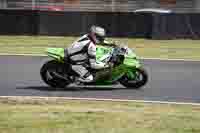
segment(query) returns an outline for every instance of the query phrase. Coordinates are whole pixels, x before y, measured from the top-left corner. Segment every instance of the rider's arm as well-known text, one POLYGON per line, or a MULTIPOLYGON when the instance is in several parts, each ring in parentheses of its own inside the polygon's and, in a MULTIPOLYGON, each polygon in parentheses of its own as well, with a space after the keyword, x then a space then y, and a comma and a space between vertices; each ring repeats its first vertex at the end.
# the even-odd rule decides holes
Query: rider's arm
POLYGON ((106 64, 101 62, 96 62, 96 46, 94 44, 90 44, 90 46, 88 48, 88 52, 90 64, 93 69, 101 69, 106 67, 106 64))
POLYGON ((115 42, 111 42, 104 40, 104 42, 99 45, 105 46, 109 46, 113 47, 117 46, 115 42))

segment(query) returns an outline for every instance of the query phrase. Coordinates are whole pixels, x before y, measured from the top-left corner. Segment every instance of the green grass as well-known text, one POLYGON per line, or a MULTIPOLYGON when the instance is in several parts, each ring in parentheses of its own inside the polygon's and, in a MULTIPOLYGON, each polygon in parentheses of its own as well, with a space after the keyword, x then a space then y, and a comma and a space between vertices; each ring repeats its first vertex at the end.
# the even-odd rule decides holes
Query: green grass
MULTIPOLYGON (((126 38, 109 38, 109 40, 114 40, 122 42, 124 42, 131 47, 134 48, 138 56, 146 58, 159 58, 180 59, 189 59, 200 60, 200 40, 148 40, 144 39, 126 38)), ((21 54, 44 54, 45 48, 50 47, 66 47, 72 43, 78 37, 58 37, 38 36, 0 36, 0 53, 21 54)))
POLYGON ((1 133, 135 133, 133 132, 142 133, 200 133, 200 106, 182 105, 158 104, 154 104, 127 102, 114 102, 80 101, 69 101, 39 100, 25 100, 9 101, 6 99, 0 102, 0 129, 1 133))

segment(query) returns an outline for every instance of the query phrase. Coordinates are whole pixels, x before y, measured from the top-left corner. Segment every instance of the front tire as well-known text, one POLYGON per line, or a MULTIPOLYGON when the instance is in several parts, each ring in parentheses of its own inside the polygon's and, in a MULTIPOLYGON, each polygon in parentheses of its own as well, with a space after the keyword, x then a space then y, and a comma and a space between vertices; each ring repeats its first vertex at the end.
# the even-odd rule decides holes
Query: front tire
POLYGON ((63 88, 69 84, 70 83, 65 80, 61 78, 59 78, 53 75, 52 73, 54 72, 58 73, 62 75, 63 74, 64 66, 63 64, 58 62, 54 60, 53 60, 46 62, 42 67, 40 71, 40 74, 43 81, 48 85, 54 88, 63 88))
POLYGON ((145 85, 148 81, 148 75, 145 69, 143 68, 137 68, 136 71, 136 76, 135 80, 132 80, 127 77, 127 75, 125 75, 120 79, 120 83, 126 87, 129 88, 133 88, 138 89, 145 85))

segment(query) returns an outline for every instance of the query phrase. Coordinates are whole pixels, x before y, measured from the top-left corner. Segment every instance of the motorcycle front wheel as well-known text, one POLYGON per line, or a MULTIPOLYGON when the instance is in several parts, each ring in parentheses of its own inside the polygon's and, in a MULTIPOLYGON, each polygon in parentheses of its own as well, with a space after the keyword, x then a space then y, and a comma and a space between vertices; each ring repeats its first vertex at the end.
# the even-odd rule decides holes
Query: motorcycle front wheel
POLYGON ((136 74, 134 81, 133 79, 129 79, 127 75, 125 75, 119 80, 122 85, 128 88, 131 88, 138 89, 145 85, 148 81, 148 75, 145 69, 143 68, 137 68, 136 71, 135 76, 136 74))

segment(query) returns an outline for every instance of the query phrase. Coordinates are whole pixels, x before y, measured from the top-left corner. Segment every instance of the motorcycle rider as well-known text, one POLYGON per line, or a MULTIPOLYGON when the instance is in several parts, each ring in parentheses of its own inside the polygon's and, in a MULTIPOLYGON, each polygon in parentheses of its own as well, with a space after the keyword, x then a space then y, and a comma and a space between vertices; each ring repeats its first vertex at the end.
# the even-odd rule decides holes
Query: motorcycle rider
POLYGON ((92 74, 88 71, 86 66, 89 65, 91 68, 96 69, 101 69, 109 67, 110 66, 106 63, 100 62, 96 62, 96 44, 106 45, 115 46, 115 44, 105 41, 105 39, 106 33, 104 28, 97 26, 92 26, 90 29, 89 33, 84 35, 77 40, 73 43, 72 43, 71 47, 65 49, 65 55, 68 59, 69 57, 71 61, 73 61, 72 65, 72 69, 78 74, 80 75, 80 78, 78 80, 82 82, 90 82, 94 80, 94 78, 92 74))

